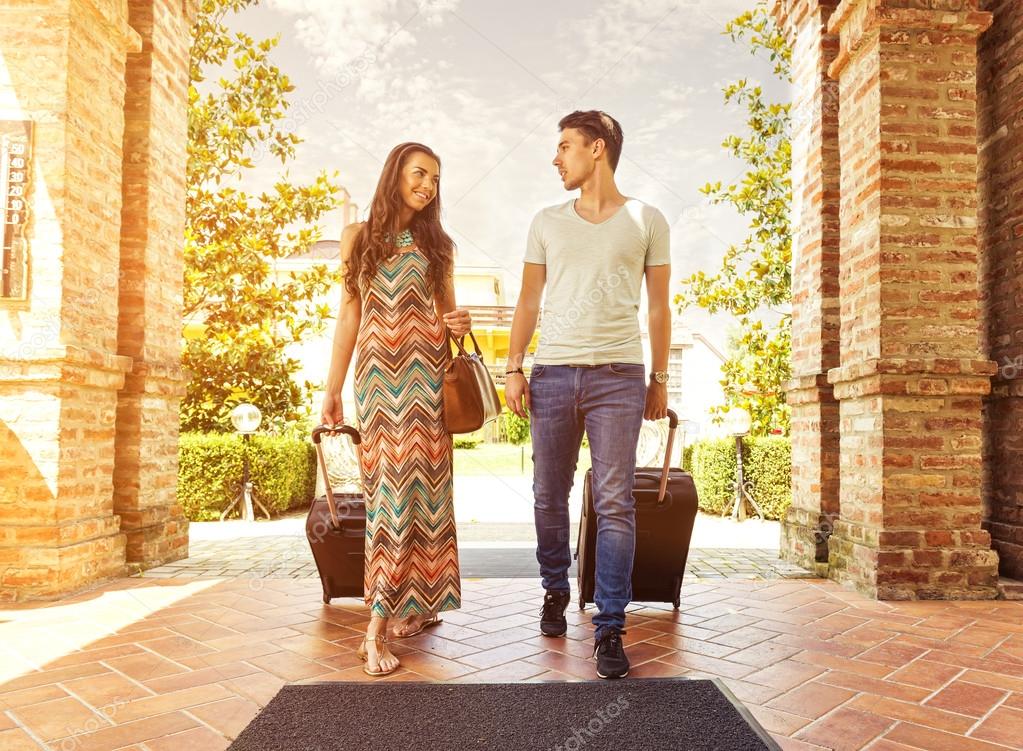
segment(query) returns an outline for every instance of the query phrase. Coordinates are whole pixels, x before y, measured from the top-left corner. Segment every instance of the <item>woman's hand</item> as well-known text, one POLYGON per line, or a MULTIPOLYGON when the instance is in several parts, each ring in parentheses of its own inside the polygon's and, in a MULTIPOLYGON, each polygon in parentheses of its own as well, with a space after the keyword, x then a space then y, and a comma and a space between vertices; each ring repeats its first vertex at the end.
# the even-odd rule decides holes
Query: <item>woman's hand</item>
POLYGON ((344 421, 342 400, 339 393, 334 393, 327 391, 324 396, 321 408, 321 424, 332 427, 343 423, 344 421))
POLYGON ((451 332, 456 338, 468 334, 471 329, 471 317, 469 311, 465 309, 456 309, 443 315, 443 320, 451 332))

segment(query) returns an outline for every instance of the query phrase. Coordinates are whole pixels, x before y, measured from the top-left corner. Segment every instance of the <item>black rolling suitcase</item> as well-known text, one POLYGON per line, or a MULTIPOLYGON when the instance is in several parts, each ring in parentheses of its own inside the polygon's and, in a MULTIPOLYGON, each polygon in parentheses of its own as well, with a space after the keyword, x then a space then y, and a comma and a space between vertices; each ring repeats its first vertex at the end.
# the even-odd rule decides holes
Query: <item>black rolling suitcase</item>
POLYGON ((333 428, 320 425, 313 430, 312 435, 327 494, 313 498, 306 520, 306 533, 323 587, 323 603, 329 603, 332 597, 362 597, 364 593, 366 514, 364 498, 361 492, 333 492, 320 439, 325 434, 344 434, 350 437, 358 453, 362 437, 355 428, 344 425, 333 428))
MULTIPOLYGON (((668 409, 670 427, 663 467, 639 468, 635 470, 634 492, 636 515, 636 543, 632 577, 633 601, 671 602, 677 610, 680 606, 680 591, 698 506, 697 494, 692 476, 680 468, 669 468, 673 442, 678 422, 677 414, 668 409)), ((580 610, 594 599, 597 519, 593 506, 592 483, 592 470, 587 470, 584 483, 583 503, 576 550, 580 610)))

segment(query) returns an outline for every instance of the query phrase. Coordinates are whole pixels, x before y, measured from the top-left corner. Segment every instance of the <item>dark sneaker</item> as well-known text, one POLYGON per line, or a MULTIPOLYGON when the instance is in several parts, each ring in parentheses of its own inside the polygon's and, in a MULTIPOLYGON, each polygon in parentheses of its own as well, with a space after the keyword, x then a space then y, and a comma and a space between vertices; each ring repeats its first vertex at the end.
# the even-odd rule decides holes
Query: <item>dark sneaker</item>
POLYGON ((571 598, 571 593, 567 591, 548 590, 545 595, 544 603, 540 611, 540 628, 542 633, 547 636, 554 637, 563 636, 567 631, 567 621, 564 614, 571 598))
POLYGON ((624 646, 621 637, 626 631, 610 628, 605 631, 595 645, 594 656, 597 662, 597 675, 601 678, 607 679, 624 677, 628 675, 630 665, 624 650, 624 646))

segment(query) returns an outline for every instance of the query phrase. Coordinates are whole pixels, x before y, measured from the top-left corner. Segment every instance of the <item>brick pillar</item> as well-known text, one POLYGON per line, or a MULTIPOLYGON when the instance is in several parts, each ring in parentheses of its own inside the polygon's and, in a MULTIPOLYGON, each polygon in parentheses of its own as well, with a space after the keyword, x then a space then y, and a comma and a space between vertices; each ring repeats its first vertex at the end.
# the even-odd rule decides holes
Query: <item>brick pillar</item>
POLYGON ((786 386, 787 401, 791 408, 791 431, 793 451, 792 503, 783 522, 780 547, 782 558, 825 575, 828 557, 827 540, 839 511, 838 406, 826 372, 839 364, 839 301, 838 278, 839 232, 838 86, 825 72, 838 50, 838 37, 826 32, 827 21, 839 0, 776 0, 772 9, 793 50, 792 182, 793 198, 791 221, 793 230, 792 379, 786 386))
POLYGON ((1023 275, 1019 259, 1023 235, 1023 102, 1023 7, 1019 0, 985 0, 982 7, 993 14, 994 24, 982 35, 979 46, 978 127, 980 191, 979 214, 982 295, 984 318, 984 352, 1000 366, 985 408, 985 528, 990 530, 1003 575, 1023 580, 1023 475, 1018 471, 1023 461, 1023 275))
POLYGON ((25 2, 0 7, 0 54, 8 78, 0 80, 0 108, 5 119, 31 119, 35 124, 35 158, 31 168, 28 295, 26 301, 0 300, 0 515, 0 600, 52 598, 124 572, 125 538, 113 509, 113 466, 117 395, 131 360, 117 355, 117 303, 125 57, 140 41, 127 22, 124 3, 113 0, 73 0, 63 3, 25 2))
POLYGON ((142 38, 141 51, 128 56, 121 223, 118 352, 132 358, 133 366, 118 399, 114 507, 127 538, 127 562, 143 569, 188 556, 188 524, 176 499, 178 410, 184 379, 180 365, 182 252, 185 217, 186 118, 189 53, 194 9, 182 8, 181 0, 129 0, 129 22, 142 38))
POLYGON ((976 11, 976 0, 844 0, 829 20, 829 31, 841 34, 841 51, 828 72, 840 80, 841 222, 841 366, 828 374, 841 408, 841 518, 830 541, 830 576, 880 599, 947 598, 978 599, 996 597, 997 557, 981 524, 981 404, 996 366, 980 354, 976 216, 977 172, 975 77, 977 35, 991 23, 990 14, 976 11))

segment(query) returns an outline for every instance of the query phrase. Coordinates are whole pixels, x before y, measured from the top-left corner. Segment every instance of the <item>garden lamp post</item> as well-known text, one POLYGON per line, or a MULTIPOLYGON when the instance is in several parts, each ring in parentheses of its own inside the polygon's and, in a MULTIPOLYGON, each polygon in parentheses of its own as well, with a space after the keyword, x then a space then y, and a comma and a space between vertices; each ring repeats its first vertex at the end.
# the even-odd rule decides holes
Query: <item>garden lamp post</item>
MULTIPOLYGON (((762 511, 749 492, 744 476, 742 453, 742 438, 749 433, 752 421, 750 415, 745 409, 732 407, 726 415, 724 423, 728 432, 735 437, 736 447, 737 473, 735 485, 735 494, 731 506, 731 515, 733 520, 742 521, 746 519, 746 502, 751 506, 757 517, 764 519, 762 511)), ((730 505, 726 505, 721 515, 726 516, 730 505)))
POLYGON ((243 443, 243 473, 242 484, 238 494, 232 502, 219 516, 222 522, 229 512, 241 502, 241 516, 244 521, 254 521, 253 501, 257 504, 269 520, 271 515, 258 499, 254 499, 253 488, 249 473, 248 451, 251 435, 256 432, 261 422, 262 416, 260 411, 255 405, 244 403, 236 406, 230 413, 230 419, 237 432, 242 435, 243 443))

